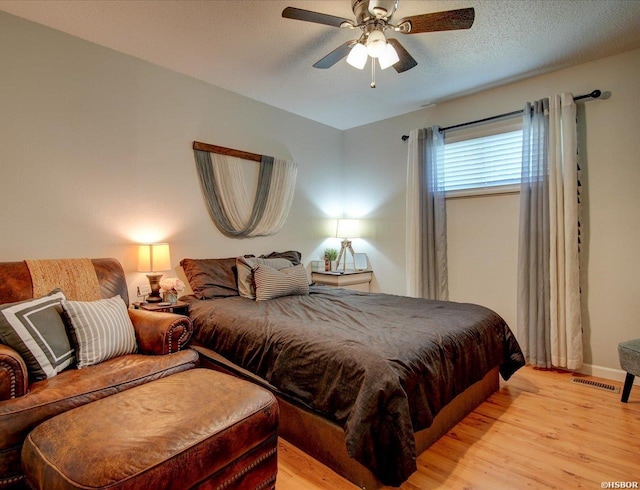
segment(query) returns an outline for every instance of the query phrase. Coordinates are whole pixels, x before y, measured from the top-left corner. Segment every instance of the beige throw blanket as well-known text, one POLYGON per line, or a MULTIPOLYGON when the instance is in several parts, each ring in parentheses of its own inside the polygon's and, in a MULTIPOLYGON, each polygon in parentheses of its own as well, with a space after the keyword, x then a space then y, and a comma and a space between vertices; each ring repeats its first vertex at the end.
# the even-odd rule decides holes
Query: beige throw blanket
POLYGON ((83 301, 92 301, 101 299, 99 283, 92 260, 84 258, 79 259, 25 260, 30 272, 33 285, 33 294, 34 298, 46 295, 56 288, 60 288, 68 300, 83 301))

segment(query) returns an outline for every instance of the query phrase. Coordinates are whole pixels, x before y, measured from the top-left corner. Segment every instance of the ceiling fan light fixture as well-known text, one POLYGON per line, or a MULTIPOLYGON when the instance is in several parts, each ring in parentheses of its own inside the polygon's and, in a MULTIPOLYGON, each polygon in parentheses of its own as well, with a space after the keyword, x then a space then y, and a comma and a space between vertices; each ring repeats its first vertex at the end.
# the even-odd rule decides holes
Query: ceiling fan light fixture
POLYGON ((387 43, 384 50, 383 54, 378 57, 379 64, 381 69, 383 70, 393 65, 399 61, 399 57, 396 51, 393 46, 389 43, 387 43))
POLYGON ((362 70, 366 64, 368 56, 367 49, 364 45, 360 43, 356 43, 351 49, 347 57, 346 61, 352 66, 358 69, 362 70))
MULTIPOLYGON (((415 67, 418 63, 395 37, 387 40, 384 33, 389 29, 404 35, 443 31, 470 29, 474 23, 475 11, 473 7, 414 15, 400 19, 396 24, 392 23, 392 19, 398 7, 399 0, 351 0, 351 7, 355 20, 293 7, 286 7, 282 12, 282 17, 291 19, 347 29, 359 29, 363 32, 360 37, 343 43, 313 65, 314 68, 323 69, 329 68, 346 57, 349 65, 362 70, 366 65, 368 57, 378 58, 381 70, 393 66, 397 73, 402 73, 415 67)), ((375 88, 375 75, 376 65, 375 60, 371 62, 372 76, 371 87, 375 88)))
POLYGON ((375 29, 369 33, 367 41, 367 52, 369 56, 373 58, 377 58, 385 53, 385 47, 387 44, 385 36, 381 30, 375 29))

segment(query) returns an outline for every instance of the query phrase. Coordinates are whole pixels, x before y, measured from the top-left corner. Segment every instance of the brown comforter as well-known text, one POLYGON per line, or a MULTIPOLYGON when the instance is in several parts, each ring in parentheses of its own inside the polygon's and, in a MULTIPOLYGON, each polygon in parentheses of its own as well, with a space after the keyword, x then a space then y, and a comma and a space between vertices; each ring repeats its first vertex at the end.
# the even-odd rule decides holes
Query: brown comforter
POLYGON ((429 427, 437 413, 456 396, 498 365, 503 378, 508 379, 525 361, 513 333, 498 314, 481 306, 327 288, 313 286, 309 296, 289 296, 261 302, 235 297, 191 302, 190 315, 194 322, 195 338, 235 363, 263 378, 282 392, 339 424, 345 430, 348 454, 368 467, 384 484, 399 485, 417 469, 413 432, 429 427))

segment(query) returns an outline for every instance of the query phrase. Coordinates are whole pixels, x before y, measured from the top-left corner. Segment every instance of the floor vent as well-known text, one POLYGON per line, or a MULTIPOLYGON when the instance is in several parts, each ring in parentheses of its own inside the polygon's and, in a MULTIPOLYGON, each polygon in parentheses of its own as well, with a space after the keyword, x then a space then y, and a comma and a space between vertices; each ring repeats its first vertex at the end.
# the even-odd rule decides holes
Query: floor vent
POLYGON ((614 393, 620 393, 620 387, 609 384, 591 380, 589 379, 575 377, 571 377, 571 382, 574 383, 586 385, 595 388, 607 391, 614 393))

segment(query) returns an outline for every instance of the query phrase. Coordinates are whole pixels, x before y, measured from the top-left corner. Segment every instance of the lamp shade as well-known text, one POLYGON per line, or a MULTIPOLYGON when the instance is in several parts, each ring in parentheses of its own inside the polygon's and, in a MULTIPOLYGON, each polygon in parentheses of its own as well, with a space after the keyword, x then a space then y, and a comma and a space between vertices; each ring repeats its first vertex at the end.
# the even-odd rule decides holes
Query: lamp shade
POLYGON ((359 220, 355 219, 338 219, 336 229, 336 238, 348 239, 360 237, 360 224, 359 220))
POLYGON ((383 70, 393 65, 399 61, 399 57, 395 49, 391 44, 387 43, 384 52, 378 58, 379 63, 382 70, 383 70))
POLYGON ((170 270, 171 268, 170 252, 168 243, 156 243, 154 244, 143 244, 139 246, 138 257, 138 272, 154 272, 170 270))
POLYGON ((381 30, 376 29, 371 31, 368 37, 367 42, 367 52, 369 56, 373 58, 377 58, 383 54, 385 50, 387 42, 385 36, 381 30))
POLYGON ((357 43, 352 47, 350 52, 346 60, 350 65, 358 69, 363 69, 366 64, 368 55, 367 53, 367 49, 362 43, 357 43))

